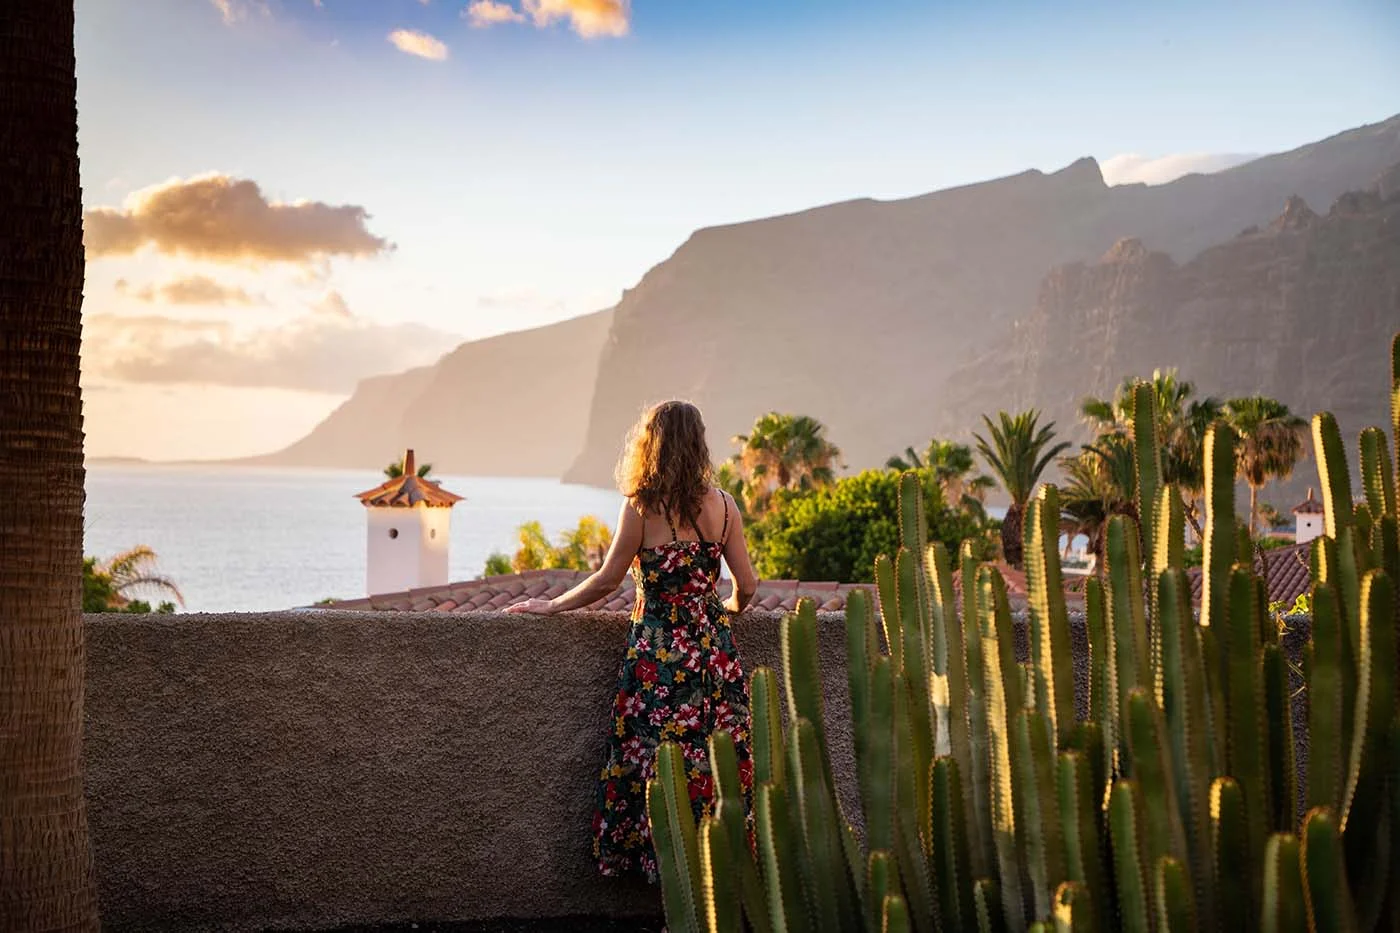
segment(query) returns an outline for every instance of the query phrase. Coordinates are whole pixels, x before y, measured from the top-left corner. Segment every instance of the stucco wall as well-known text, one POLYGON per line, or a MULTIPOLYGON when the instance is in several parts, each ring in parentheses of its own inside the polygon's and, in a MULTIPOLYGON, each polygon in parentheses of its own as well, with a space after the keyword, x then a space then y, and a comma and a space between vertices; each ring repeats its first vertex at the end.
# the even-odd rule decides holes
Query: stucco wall
MULTIPOLYGON (((108 929, 313 929, 391 921, 660 914, 655 889, 599 878, 592 868, 589 831, 593 789, 627 624, 624 616, 587 614, 543 619, 493 614, 463 616, 307 612, 163 617, 95 616, 87 620, 86 762, 90 818, 104 923, 108 929)), ((841 616, 823 616, 820 636, 834 764, 850 806, 855 805, 841 616)), ((738 621, 735 634, 745 666, 779 666, 778 616, 758 613, 738 621)))

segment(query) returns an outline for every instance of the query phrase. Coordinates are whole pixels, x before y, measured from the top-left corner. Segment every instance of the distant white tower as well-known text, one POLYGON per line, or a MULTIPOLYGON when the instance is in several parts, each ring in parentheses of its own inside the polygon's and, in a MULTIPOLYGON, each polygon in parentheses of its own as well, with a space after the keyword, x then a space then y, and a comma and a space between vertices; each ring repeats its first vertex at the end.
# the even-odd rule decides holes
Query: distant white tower
POLYGON ((367 508, 367 589, 370 596, 448 583, 451 509, 462 497, 442 489, 438 482, 418 477, 414 450, 405 453, 402 475, 356 496, 367 508))
POLYGON ((1292 510, 1296 520, 1295 537, 1295 543, 1300 544, 1309 542, 1321 536, 1324 530, 1324 508, 1321 502, 1317 501, 1314 496, 1314 489, 1309 487, 1306 499, 1292 510))

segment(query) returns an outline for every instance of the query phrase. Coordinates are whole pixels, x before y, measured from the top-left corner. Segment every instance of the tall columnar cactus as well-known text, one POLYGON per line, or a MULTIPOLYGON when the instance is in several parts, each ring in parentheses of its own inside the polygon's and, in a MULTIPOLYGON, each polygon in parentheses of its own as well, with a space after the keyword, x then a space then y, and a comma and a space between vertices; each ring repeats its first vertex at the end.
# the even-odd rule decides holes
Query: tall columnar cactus
MULTIPOLYGON (((833 767, 823 700, 816 613, 808 600, 782 622, 782 692, 773 670, 755 669, 751 683, 754 833, 750 848, 732 740, 716 732, 709 749, 716 796, 712 814, 694 820, 680 748, 663 743, 647 795, 669 927, 687 932, 947 931, 1142 930, 1382 931, 1400 929, 1400 611, 1393 592, 1400 569, 1400 497, 1393 446, 1378 428, 1362 432, 1359 450, 1364 501, 1353 502, 1344 447, 1335 420, 1323 413, 1312 422, 1328 532, 1311 549, 1313 623, 1299 659, 1267 614, 1265 584, 1252 572, 1248 538, 1234 513, 1235 436, 1222 424, 1209 429, 1205 448, 1207 508, 1199 620, 1184 563, 1184 512, 1178 491, 1162 483, 1153 399, 1139 387, 1134 425, 1139 520, 1119 515, 1108 524, 1106 573, 1083 586, 1088 658, 1076 659, 1069 647, 1073 631, 1058 554, 1059 507, 1053 487, 1035 495, 1026 516, 1029 664, 1015 655, 1016 624, 1003 577, 963 548, 954 567, 942 545, 928 545, 918 476, 900 480, 898 549, 875 566, 878 614, 864 593, 849 599, 845 645, 863 833, 852 828, 836 791, 844 773, 833 767), (1301 783, 1293 745, 1293 698, 1298 677, 1306 697, 1307 769, 1301 783)), ((1391 419, 1400 443, 1400 341, 1392 347, 1391 419)))

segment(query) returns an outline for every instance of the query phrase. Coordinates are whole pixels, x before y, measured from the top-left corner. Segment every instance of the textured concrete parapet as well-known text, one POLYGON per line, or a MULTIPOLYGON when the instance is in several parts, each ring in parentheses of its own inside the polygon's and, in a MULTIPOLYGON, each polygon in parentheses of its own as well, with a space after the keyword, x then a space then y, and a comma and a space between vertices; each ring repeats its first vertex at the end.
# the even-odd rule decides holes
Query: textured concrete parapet
MULTIPOLYGON (((660 915, 659 893, 643 884, 599 878, 590 859, 593 792, 628 622, 621 614, 578 614, 553 617, 328 612, 87 618, 86 762, 89 810, 104 924, 109 930, 308 929, 401 921, 660 915)), ((828 732, 843 796, 856 813, 842 616, 822 615, 820 634, 828 732)), ((755 612, 736 621, 736 638, 745 667, 779 666, 778 615, 755 612)))

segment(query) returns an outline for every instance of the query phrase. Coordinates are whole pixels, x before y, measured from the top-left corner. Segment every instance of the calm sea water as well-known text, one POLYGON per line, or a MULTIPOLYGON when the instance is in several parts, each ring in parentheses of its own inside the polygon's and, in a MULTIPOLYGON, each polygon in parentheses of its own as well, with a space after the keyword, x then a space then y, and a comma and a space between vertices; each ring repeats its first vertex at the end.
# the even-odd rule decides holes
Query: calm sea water
MULTIPOLYGON (((89 465, 87 475, 85 553, 104 558, 138 544, 150 545, 159 556, 158 570, 178 583, 186 599, 186 611, 244 611, 282 609, 308 605, 326 597, 353 598, 365 595, 365 509, 352 497, 383 479, 365 471, 337 471, 89 465)), ((452 581, 476 578, 491 551, 514 552, 518 525, 538 519, 552 539, 590 513, 613 527, 622 500, 616 492, 537 479, 441 476, 444 487, 467 498, 453 508, 450 560, 452 581)))

